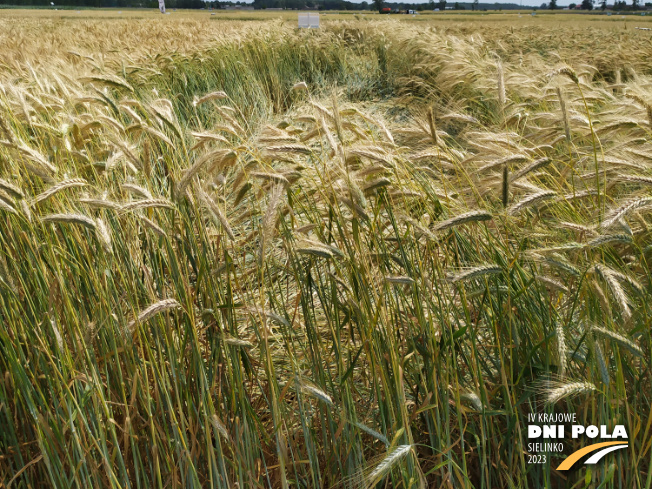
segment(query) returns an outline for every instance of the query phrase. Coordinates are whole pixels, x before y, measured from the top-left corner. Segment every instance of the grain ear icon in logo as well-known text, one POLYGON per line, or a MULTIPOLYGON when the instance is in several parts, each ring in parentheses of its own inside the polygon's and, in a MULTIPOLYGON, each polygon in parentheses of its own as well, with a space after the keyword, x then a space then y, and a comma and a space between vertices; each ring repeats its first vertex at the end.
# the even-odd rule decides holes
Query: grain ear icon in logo
POLYGON ((593 452, 597 452, 586 460, 585 464, 590 465, 595 464, 601 460, 606 455, 611 452, 628 446, 628 442, 613 441, 615 442, 606 442, 590 445, 582 448, 569 455, 556 469, 560 471, 563 471, 571 469, 575 463, 585 456, 593 452))

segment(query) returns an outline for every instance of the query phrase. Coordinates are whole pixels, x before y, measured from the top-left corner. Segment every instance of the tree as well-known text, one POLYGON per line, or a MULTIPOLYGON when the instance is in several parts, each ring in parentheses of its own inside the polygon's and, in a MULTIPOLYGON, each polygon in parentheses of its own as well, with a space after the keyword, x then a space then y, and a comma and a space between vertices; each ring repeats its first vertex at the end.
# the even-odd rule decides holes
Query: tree
POLYGON ((543 10, 548 9, 548 4, 544 2, 544 3, 541 4, 539 8, 543 10))
POLYGON ((447 0, 440 0, 438 3, 438 8, 443 11, 444 10, 446 9, 447 0))
POLYGON ((472 10, 476 11, 477 9, 478 11, 479 1, 480 0, 474 0, 472 6, 472 10))
POLYGON ((555 10, 557 8, 557 4, 556 0, 550 0, 548 7, 551 10, 555 10))
POLYGON ((576 4, 574 3, 570 3, 569 5, 569 9, 572 10, 576 8, 576 4))
POLYGON ((384 5, 384 0, 373 0, 374 7, 379 11, 377 12, 381 12, 384 5))
POLYGON ((638 10, 639 4, 639 0, 632 0, 632 9, 634 10, 638 10))
MULTIPOLYGON (((581 7, 582 10, 592 10, 593 8, 593 0, 582 0, 581 7)), ((633 0, 636 1, 638 0, 633 0)))

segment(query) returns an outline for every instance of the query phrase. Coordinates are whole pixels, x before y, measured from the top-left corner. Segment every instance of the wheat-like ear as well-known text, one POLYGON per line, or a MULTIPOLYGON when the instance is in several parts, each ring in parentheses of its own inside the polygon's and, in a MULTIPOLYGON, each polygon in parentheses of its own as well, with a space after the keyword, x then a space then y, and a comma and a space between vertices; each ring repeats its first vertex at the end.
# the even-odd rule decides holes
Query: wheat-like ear
POLYGON ((272 189, 270 193, 266 210, 261 223, 259 258, 260 263, 263 263, 266 249, 269 245, 269 243, 273 237, 276 227, 278 208, 281 202, 281 198, 283 194, 284 188, 284 184, 277 184, 272 189))
POLYGON ((249 341, 238 338, 232 337, 225 337, 224 341, 227 345, 239 347, 244 348, 251 348, 255 345, 249 341))
POLYGON ((506 93, 504 71, 502 63, 499 59, 496 63, 497 75, 497 81, 498 99, 500 106, 501 110, 504 110, 506 103, 507 98, 506 93))
POLYGON ((24 198, 24 193, 20 188, 13 184, 5 180, 0 178, 0 189, 1 189, 10 194, 15 198, 24 198))
POLYGON ((579 84, 579 79, 576 73, 573 69, 568 66, 564 66, 552 72, 549 76, 562 75, 566 76, 568 78, 576 84, 579 84))
POLYGON ((558 223, 559 226, 565 228, 570 229, 574 231, 590 235, 591 236, 595 236, 597 233, 593 227, 585 226, 580 224, 568 222, 562 222, 564 221, 558 223))
POLYGON ((612 235, 606 235, 598 236, 587 243, 587 247, 596 247, 611 243, 618 242, 627 244, 631 244, 633 241, 631 236, 627 234, 614 234, 612 235))
POLYGON ((572 382, 558 385, 554 387, 547 389, 545 393, 545 402, 549 405, 553 405, 562 400, 584 394, 589 394, 598 390, 595 385, 591 383, 583 381, 579 381, 577 382, 572 382))
POLYGON ((223 91, 217 91, 205 95, 199 98, 195 98, 193 101, 193 105, 195 107, 212 100, 222 100, 228 98, 228 95, 223 91))
POLYGON ((198 158, 196 162, 187 170, 177 185, 177 197, 179 198, 185 195, 186 188, 203 167, 209 165, 214 166, 223 160, 232 151, 223 149, 216 149, 205 154, 198 158))
POLYGON ((509 168, 507 164, 503 165, 502 178, 502 202, 503 208, 507 208, 509 200, 509 182, 510 184, 509 175, 509 168))
POLYGON ((18 213, 14 207, 9 203, 4 200, 5 199, 0 198, 0 209, 10 213, 13 214, 17 215, 18 213))
POLYGON ((146 227, 150 229, 154 232, 160 236, 165 237, 167 237, 167 235, 163 229, 151 220, 143 216, 139 216, 140 219, 146 227))
POLYGON ((563 284, 560 281, 548 276, 540 275, 535 275, 536 280, 542 283, 549 288, 557 290, 565 294, 569 294, 570 290, 563 284))
POLYGON ((621 311, 625 319, 631 318, 632 314, 624 291, 618 279, 621 278, 615 271, 601 264, 596 264, 594 267, 594 271, 607 283, 612 294, 621 308, 621 311))
POLYGON ((403 285, 411 285, 415 283, 415 282, 412 278, 405 276, 386 276, 385 281, 390 284, 403 285))
POLYGON ((507 213, 509 215, 514 215, 518 214, 521 210, 535 205, 543 201, 551 198, 555 196, 556 192, 548 190, 543 191, 529 195, 517 203, 508 208, 507 213))
POLYGON ((365 489, 370 489, 377 485, 392 469, 398 462, 412 451, 412 445, 401 445, 387 453, 386 457, 368 474, 366 479, 367 483, 365 489))
POLYGON ((559 320, 556 325, 556 334, 558 347, 559 365, 559 375, 562 380, 565 377, 567 368, 567 358, 568 350, 567 348, 565 334, 562 323, 559 320))
POLYGON ((95 231, 96 225, 94 220, 87 216, 80 214, 49 214, 42 217, 41 220, 44 223, 66 223, 77 224, 82 225, 91 229, 95 231))
POLYGON ((116 211, 122 211, 122 205, 118 203, 104 199, 80 198, 78 201, 87 205, 92 208, 99 209, 108 209, 116 211))
POLYGON ((651 105, 642 98, 634 94, 627 93, 625 96, 637 102, 643 106, 646 111, 646 112, 648 119, 648 123, 651 127, 652 125, 652 105, 651 105))
POLYGON ((131 183, 123 183, 121 186, 122 189, 146 199, 152 199, 153 197, 151 193, 145 188, 135 184, 131 183))
POLYGON ((524 168, 514 173, 510 179, 510 182, 513 182, 532 172, 537 170, 549 164, 552 160, 548 157, 544 157, 537 160, 528 165, 524 168))
POLYGON ((307 395, 315 398, 329 405, 333 405, 332 398, 328 394, 318 387, 312 383, 302 379, 297 379, 297 384, 301 392, 307 395))
POLYGON ((0 116, 0 130, 3 134, 6 139, 11 143, 15 142, 15 137, 13 132, 9 127, 1 113, 0 116))
POLYGON ((165 299, 152 304, 148 307, 140 312, 135 320, 131 321, 127 326, 128 331, 133 332, 133 329, 136 324, 144 322, 158 314, 176 308, 181 307, 179 303, 174 299, 165 299))
POLYGON ((337 247, 313 240, 304 239, 296 249, 298 253, 306 254, 326 258, 343 257, 344 253, 339 249, 337 247))
POLYGON ((51 197, 57 193, 65 189, 73 187, 82 187, 88 184, 86 181, 78 178, 79 179, 71 179, 63 181, 51 187, 45 191, 35 197, 32 202, 32 205, 42 202, 47 199, 51 197))
POLYGON ((643 197, 627 201, 619 207, 613 210, 607 215, 602 223, 602 229, 607 229, 617 223, 626 216, 629 212, 647 205, 652 204, 652 197, 643 197))
POLYGON ((502 273, 502 268, 496 265, 484 265, 478 267, 472 268, 464 271, 456 275, 449 276, 449 280, 453 283, 456 283, 488 275, 494 275, 502 273))
POLYGON ((460 394, 460 399, 469 402, 477 412, 484 412, 484 407, 480 398, 477 393, 471 391, 460 394))
POLYGON ((566 141, 569 142, 571 141, 571 136, 569 120, 567 111, 566 107, 566 103, 563 95, 561 89, 558 87, 556 88, 557 94, 559 101, 562 114, 562 118, 564 126, 566 141))
POLYGON ((96 218, 96 235, 99 241, 106 252, 110 254, 113 252, 112 247, 112 243, 110 231, 104 222, 101 218, 96 218))
POLYGON ((594 326, 591 330, 594 334, 610 340, 616 343, 627 350, 631 353, 637 356, 644 357, 644 352, 638 345, 628 338, 618 333, 600 327, 594 326))
POLYGON ((308 86, 305 81, 304 83, 303 81, 301 82, 295 83, 292 88, 293 91, 297 91, 308 90, 308 86))
POLYGON ((609 371, 607 363, 603 353, 602 349, 597 341, 592 341, 593 351, 595 356, 602 381, 605 385, 609 385, 610 381, 609 371))
POLYGON ((230 442, 231 440, 227 428, 216 414, 211 415, 211 423, 215 430, 226 440, 230 442))
POLYGON ((170 201, 163 199, 157 198, 152 199, 146 199, 125 203, 121 206, 123 211, 132 211, 141 209, 152 208, 159 208, 174 209, 174 205, 170 201))
POLYGON ((131 92, 134 92, 134 88, 125 80, 115 75, 109 74, 98 74, 85 77, 80 79, 80 81, 91 82, 95 82, 102 85, 105 85, 116 88, 122 88, 126 89, 131 92))
POLYGON ((435 118, 434 111, 432 107, 430 107, 427 113, 428 122, 429 126, 430 134, 432 141, 435 146, 439 146, 439 140, 437 135, 435 118))
POLYGON ((288 186, 290 182, 288 180, 284 175, 276 173, 264 172, 251 172, 250 176, 266 181, 270 181, 281 185, 276 185, 281 187, 288 186))
POLYGON ((442 231, 449 228, 460 225, 473 222, 478 222, 490 220, 493 218, 492 214, 486 211, 480 210, 472 211, 462 214, 441 222, 434 226, 433 231, 442 231))
POLYGON ((390 444, 386 437, 380 433, 359 422, 353 423, 352 424, 361 430, 382 442, 385 446, 389 446, 390 444))
POLYGON ((219 221, 222 227, 232 241, 235 241, 235 236, 230 225, 228 221, 215 202, 204 191, 200 189, 200 198, 204 203, 206 208, 208 209, 215 219, 219 221))
POLYGON ((652 178, 644 176, 638 175, 630 175, 624 174, 617 177, 619 181, 624 182, 633 183, 643 185, 652 185, 652 178))

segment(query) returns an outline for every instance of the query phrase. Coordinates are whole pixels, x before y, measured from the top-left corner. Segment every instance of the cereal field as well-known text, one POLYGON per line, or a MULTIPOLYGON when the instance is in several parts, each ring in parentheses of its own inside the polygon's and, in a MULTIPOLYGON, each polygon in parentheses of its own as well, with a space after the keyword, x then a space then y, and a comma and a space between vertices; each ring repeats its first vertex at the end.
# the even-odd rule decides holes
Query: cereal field
POLYGON ((396 15, 325 13, 319 30, 297 30, 295 12, 202 12, 2 10, 0 14, 0 488, 439 488, 624 489, 652 487, 652 302, 652 34, 647 17, 512 13, 396 15), (564 457, 588 444, 610 440, 566 437, 563 451, 533 458, 528 431, 529 414, 575 413, 578 424, 626 428, 628 447, 571 471, 557 470, 564 457))

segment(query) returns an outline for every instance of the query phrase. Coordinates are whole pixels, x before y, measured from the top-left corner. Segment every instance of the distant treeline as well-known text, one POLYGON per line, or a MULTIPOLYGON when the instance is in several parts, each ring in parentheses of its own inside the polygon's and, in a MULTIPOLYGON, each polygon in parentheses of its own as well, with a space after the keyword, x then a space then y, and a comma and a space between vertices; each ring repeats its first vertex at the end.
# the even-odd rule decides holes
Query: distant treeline
MULTIPOLYGON (((291 9, 314 8, 321 10, 378 10, 378 1, 364 1, 358 3, 342 0, 254 0, 253 5, 256 9, 263 8, 287 8, 291 9)), ((410 10, 422 11, 429 10, 431 11, 438 8, 441 10, 447 9, 470 10, 522 9, 523 7, 515 3, 481 3, 475 4, 471 2, 438 1, 440 0, 426 3, 409 3, 391 2, 383 1, 381 6, 401 11, 410 10)))
MULTIPOLYGON (((0 0, 0 5, 7 5, 19 7, 28 7, 51 6, 52 8, 65 7, 79 7, 86 8, 90 7, 105 8, 158 8, 158 0, 0 0)), ((199 9, 207 7, 208 3, 201 0, 165 0, 166 7, 171 8, 194 9, 199 9)))

